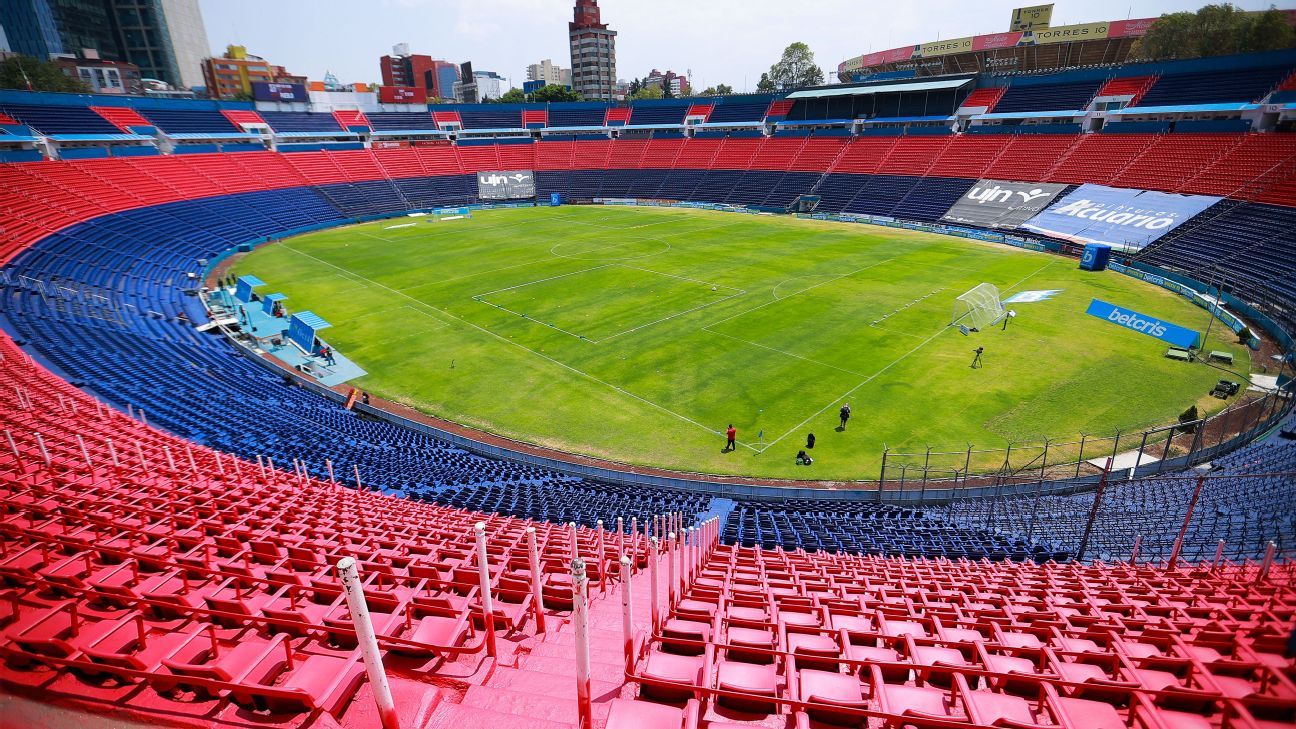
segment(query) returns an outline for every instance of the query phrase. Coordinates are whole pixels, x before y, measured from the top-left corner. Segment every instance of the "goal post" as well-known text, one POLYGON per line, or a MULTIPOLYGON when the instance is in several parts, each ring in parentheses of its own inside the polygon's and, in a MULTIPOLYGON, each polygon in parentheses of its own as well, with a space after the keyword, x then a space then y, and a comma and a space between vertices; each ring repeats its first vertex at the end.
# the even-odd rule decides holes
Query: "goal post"
POLYGON ((992 325, 1001 319, 1005 312, 997 287, 989 283, 982 283, 956 298, 950 326, 963 325, 971 329, 981 329, 992 325))

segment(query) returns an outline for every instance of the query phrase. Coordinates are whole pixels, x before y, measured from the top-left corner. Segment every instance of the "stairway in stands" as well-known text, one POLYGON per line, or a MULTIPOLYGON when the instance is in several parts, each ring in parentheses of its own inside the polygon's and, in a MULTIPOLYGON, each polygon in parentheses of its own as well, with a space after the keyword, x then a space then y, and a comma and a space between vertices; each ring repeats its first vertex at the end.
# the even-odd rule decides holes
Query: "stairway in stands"
MULTIPOLYGON (((533 643, 520 649, 514 666, 497 665, 482 684, 469 687, 458 703, 443 703, 434 711, 428 726, 461 729, 502 729, 506 727, 534 727, 538 729, 553 729, 576 726, 578 717, 574 627, 569 612, 565 617, 546 616, 546 631, 536 636, 533 643)), ((633 697, 634 687, 624 681, 622 584, 618 582, 611 583, 604 592, 591 580, 589 594, 589 631, 591 692, 596 727, 604 725, 613 700, 633 697)), ((643 570, 631 579, 636 631, 646 631, 651 604, 649 573, 643 570)), ((665 605, 664 589, 658 597, 665 605)))

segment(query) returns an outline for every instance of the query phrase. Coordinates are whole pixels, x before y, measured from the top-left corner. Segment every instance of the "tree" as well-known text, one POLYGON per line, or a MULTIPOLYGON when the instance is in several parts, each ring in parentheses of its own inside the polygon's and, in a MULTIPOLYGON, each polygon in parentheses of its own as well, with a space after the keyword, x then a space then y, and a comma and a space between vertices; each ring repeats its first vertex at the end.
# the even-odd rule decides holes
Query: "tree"
POLYGON ((776 90, 776 85, 768 73, 762 73, 755 90, 759 92, 772 92, 776 90))
POLYGON ((531 100, 535 102, 571 102, 580 101, 581 97, 574 91, 566 86, 550 84, 543 87, 538 90, 531 95, 531 100))
POLYGON ((662 87, 654 84, 641 85, 643 86, 630 97, 635 100, 642 100, 663 99, 664 95, 662 87))
POLYGON ((815 62, 813 53, 804 42, 794 42, 785 49, 780 60, 771 67, 767 76, 778 89, 794 89, 821 84, 825 81, 823 71, 815 62))
POLYGON ((65 73, 57 63, 20 55, 10 57, 0 62, 0 88, 28 90, 30 80, 30 88, 35 91, 88 92, 87 86, 79 80, 65 73))
POLYGON ((726 84, 718 84, 714 89, 714 95, 730 95, 734 93, 733 88, 726 84))
POLYGON ((635 78, 631 80, 628 89, 628 94, 632 97, 643 87, 639 79, 635 78))
POLYGON ((254 101, 254 98, 252 93, 248 91, 238 91, 231 96, 229 100, 249 102, 254 101))
POLYGON ((1273 7, 1263 12, 1246 12, 1228 3, 1206 5, 1196 12, 1181 12, 1164 14, 1150 26, 1146 34, 1137 44, 1132 52, 1133 57, 1157 60, 1205 57, 1288 48, 1296 44, 1296 31, 1288 21, 1286 13, 1273 7))
POLYGON ((509 90, 503 93, 499 100, 502 103, 523 103, 527 100, 525 94, 521 89, 515 88, 510 88, 509 90))

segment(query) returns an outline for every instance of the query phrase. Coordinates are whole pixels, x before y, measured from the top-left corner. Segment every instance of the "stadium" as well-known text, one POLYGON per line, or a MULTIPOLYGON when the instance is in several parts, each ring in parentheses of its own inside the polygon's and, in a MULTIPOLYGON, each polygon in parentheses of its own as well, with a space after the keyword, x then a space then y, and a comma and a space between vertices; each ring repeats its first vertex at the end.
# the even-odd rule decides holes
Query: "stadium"
POLYGON ((994 50, 968 36, 944 51, 844 62, 840 83, 753 94, 538 103, 382 103, 347 109, 281 89, 274 100, 230 101, 0 89, 0 726, 301 727, 1093 727, 1270 729, 1296 725, 1296 342, 1296 48, 1178 60, 1140 61, 1134 41, 1153 18, 1060 51, 994 50), (1029 59, 1003 73, 994 56, 1029 59))

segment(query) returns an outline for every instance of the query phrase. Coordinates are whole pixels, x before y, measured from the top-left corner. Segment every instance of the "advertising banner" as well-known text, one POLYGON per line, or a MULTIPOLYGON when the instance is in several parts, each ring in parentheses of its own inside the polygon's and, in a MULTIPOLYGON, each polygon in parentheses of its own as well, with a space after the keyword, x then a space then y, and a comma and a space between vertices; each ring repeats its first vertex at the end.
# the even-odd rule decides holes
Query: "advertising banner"
POLYGON ((1035 44, 1047 44, 1091 40, 1099 40, 1108 38, 1110 27, 1110 22, 1096 22, 1036 29, 1029 31, 1035 44))
POLYGON ((1127 250, 1140 250, 1221 199, 1213 196, 1185 195, 1085 184, 1019 227, 1024 229, 1081 244, 1102 243, 1127 250))
POLYGON ((415 87, 391 86, 380 86, 378 90, 379 99, 380 103, 389 104, 407 104, 424 103, 426 100, 426 94, 420 95, 419 89, 415 87))
POLYGON ((935 57, 955 53, 967 52, 973 50, 973 36, 925 43, 919 47, 919 54, 923 57, 935 57))
POLYGON ((1040 183, 1025 183, 995 180, 980 180, 957 201, 941 219, 946 222, 989 228, 1015 229, 1045 209, 1066 186, 1062 184, 1040 183))
POLYGON ((1111 323, 1161 340, 1182 348, 1192 348, 1197 346, 1199 335, 1196 331, 1102 301, 1094 298, 1087 309, 1086 313, 1111 323))
POLYGON ((1130 37, 1140 37, 1146 34, 1147 31, 1159 18, 1143 18, 1137 19, 1112 21, 1109 26, 1108 37, 1112 39, 1130 37))
POLYGON ((309 98, 305 84, 254 82, 251 85, 254 99, 258 101, 291 102, 308 102, 309 98))
POLYGON ((975 36, 973 40, 972 50, 978 51, 998 49, 1015 47, 1022 39, 1024 34, 1019 31, 975 36))
POLYGON ((1018 31, 1034 29, 1049 28, 1054 5, 1050 4, 1017 8, 1012 11, 1010 31, 1018 31))
POLYGON ((521 171, 477 172, 479 194, 480 198, 486 200, 495 200, 531 198, 535 197, 535 183, 533 171, 527 170, 521 171))

